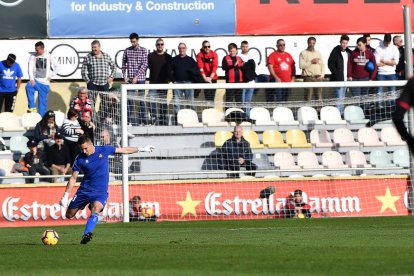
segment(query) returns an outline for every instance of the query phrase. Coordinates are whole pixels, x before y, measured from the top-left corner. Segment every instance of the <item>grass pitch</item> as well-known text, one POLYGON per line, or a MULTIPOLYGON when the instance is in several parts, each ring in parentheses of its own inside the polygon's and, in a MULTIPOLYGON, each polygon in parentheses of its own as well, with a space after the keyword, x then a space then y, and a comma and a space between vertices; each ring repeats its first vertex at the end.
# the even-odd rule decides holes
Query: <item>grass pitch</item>
POLYGON ((84 226, 49 227, 57 231, 60 236, 60 240, 57 246, 44 246, 41 241, 41 234, 47 228, 0 228, 0 274, 7 275, 250 275, 414 275, 414 217, 383 217, 378 218, 302 219, 284 219, 233 221, 163 222, 159 223, 149 222, 100 224, 95 228, 93 241, 86 245, 79 245, 84 226))

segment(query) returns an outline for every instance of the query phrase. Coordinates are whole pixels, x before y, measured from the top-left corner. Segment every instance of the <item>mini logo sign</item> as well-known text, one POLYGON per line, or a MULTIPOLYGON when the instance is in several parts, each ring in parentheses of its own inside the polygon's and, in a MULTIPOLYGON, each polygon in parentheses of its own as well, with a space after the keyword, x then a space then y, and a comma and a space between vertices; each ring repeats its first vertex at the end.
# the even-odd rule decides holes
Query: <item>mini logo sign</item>
POLYGON ((80 59, 79 54, 76 49, 72 46, 68 44, 59 44, 54 47, 51 51, 51 53, 56 60, 60 66, 60 69, 58 75, 61 77, 67 77, 72 75, 78 70, 80 63, 80 59))
POLYGON ((22 3, 25 0, 0 0, 0 5, 2 6, 9 7, 13 7, 18 5, 22 3))

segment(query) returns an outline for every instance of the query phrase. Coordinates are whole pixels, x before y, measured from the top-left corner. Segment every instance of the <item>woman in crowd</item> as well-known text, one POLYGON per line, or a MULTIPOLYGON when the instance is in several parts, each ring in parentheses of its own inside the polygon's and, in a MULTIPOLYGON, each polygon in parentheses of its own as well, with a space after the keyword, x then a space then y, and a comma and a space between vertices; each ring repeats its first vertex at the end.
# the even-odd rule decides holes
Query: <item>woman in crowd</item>
POLYGON ((68 147, 70 151, 71 165, 74 161, 77 155, 80 151, 80 149, 77 143, 80 135, 84 133, 78 120, 78 113, 75 109, 71 108, 70 108, 67 114, 67 118, 64 120, 61 128, 61 132, 64 138, 64 142, 68 147))

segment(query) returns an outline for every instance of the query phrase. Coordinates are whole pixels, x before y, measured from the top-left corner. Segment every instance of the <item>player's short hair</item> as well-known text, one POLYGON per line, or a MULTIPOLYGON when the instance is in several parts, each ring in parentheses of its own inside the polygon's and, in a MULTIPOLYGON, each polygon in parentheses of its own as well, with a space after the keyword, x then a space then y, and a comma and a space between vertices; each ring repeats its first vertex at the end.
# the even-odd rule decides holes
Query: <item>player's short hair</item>
POLYGON ((86 134, 84 134, 80 136, 78 140, 78 144, 81 145, 88 142, 91 143, 92 143, 92 141, 90 137, 86 134))
POLYGON ((294 196, 298 194, 298 195, 302 195, 302 190, 298 189, 294 191, 294 196))
POLYGON ((245 40, 241 42, 241 45, 248 45, 248 41, 245 40))
POLYGON ((142 200, 140 199, 142 198, 138 195, 136 195, 132 197, 131 202, 134 202, 142 200))
POLYGON ((391 42, 391 34, 385 34, 384 37, 384 42, 391 42))
POLYGON ((44 48, 44 43, 41 41, 39 41, 35 43, 35 47, 40 47, 44 48))
POLYGON ((367 34, 363 34, 364 39, 365 38, 369 37, 370 38, 371 37, 370 34, 366 33, 367 34))
POLYGON ((230 43, 228 46, 228 50, 233 49, 233 48, 237 49, 237 45, 234 43, 230 43))
POLYGON ((344 34, 342 36, 341 34, 340 41, 341 43, 343 40, 348 41, 350 40, 348 35, 344 34))
POLYGON ((91 45, 100 45, 100 41, 98 40, 93 40, 91 43, 91 45))
POLYGON ((129 36, 129 38, 130 40, 135 39, 139 40, 137 39, 139 39, 139 35, 136 33, 131 33, 129 36))
POLYGON ((395 35, 393 38, 393 43, 396 43, 397 40, 401 39, 402 41, 402 37, 399 35, 395 35))
POLYGON ((312 36, 308 38, 307 40, 308 44, 310 41, 315 41, 316 43, 316 38, 312 36))
POLYGON ((366 37, 361 37, 357 39, 357 45, 360 41, 361 42, 365 44, 367 44, 367 40, 366 37))

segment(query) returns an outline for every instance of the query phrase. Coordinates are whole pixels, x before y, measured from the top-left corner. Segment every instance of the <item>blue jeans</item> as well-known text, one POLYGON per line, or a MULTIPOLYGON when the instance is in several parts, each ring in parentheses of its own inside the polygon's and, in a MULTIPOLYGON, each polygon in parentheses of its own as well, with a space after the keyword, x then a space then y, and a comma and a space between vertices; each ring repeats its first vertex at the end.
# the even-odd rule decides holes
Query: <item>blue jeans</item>
MULTIPOLYGON (((128 123, 135 125, 141 124, 145 124, 146 122, 145 105, 145 101, 141 100, 140 102, 139 100, 139 113, 137 117, 135 113, 134 108, 135 100, 132 99, 128 99, 127 104, 127 111, 128 123)), ((144 97, 145 95, 145 91, 143 90, 127 90, 128 94, 132 96, 144 97)), ((139 84, 145 84, 145 81, 140 81, 136 83, 139 84)))
POLYGON ((340 111, 342 115, 344 110, 343 100, 345 97, 346 92, 347 88, 345 87, 337 87, 336 89, 336 93, 338 101, 337 101, 336 106, 340 111))
MULTIPOLYGON (((368 95, 369 88, 367 87, 353 87, 351 90, 352 96, 354 97, 358 97, 368 95)), ((365 114, 367 114, 366 112, 368 111, 369 107, 369 103, 360 103, 361 108, 363 109, 365 114)), ((361 79, 353 78, 353 81, 369 81, 369 77, 364 77, 366 78, 359 78, 361 79)))
MULTIPOLYGON (((382 75, 384 74, 377 74, 377 80, 382 81, 388 81, 397 80, 397 78, 396 74, 382 75)), ((384 91, 384 87, 378 87, 378 91, 377 94, 382 95, 384 91)), ((388 88, 388 91, 395 91, 396 89, 396 87, 394 86, 388 88)))
POLYGON ((246 104, 246 114, 249 118, 250 116, 251 104, 254 93, 254 88, 245 88, 247 89, 243 89, 242 94, 242 102, 246 104))
POLYGON ((50 89, 49 85, 42 84, 36 81, 34 86, 32 86, 29 81, 28 83, 27 83, 25 88, 28 101, 28 107, 29 109, 34 108, 36 107, 35 102, 35 92, 38 91, 38 112, 43 118, 43 116, 46 112, 47 107, 48 103, 48 94, 50 89))
MULTIPOLYGON (((175 89, 174 92, 174 111, 177 115, 180 109, 180 103, 183 99, 187 100, 189 104, 188 108, 193 109, 194 109, 194 90, 192 89, 175 89)), ((182 82, 175 82, 178 83, 192 83, 188 81, 184 81, 182 82)))

